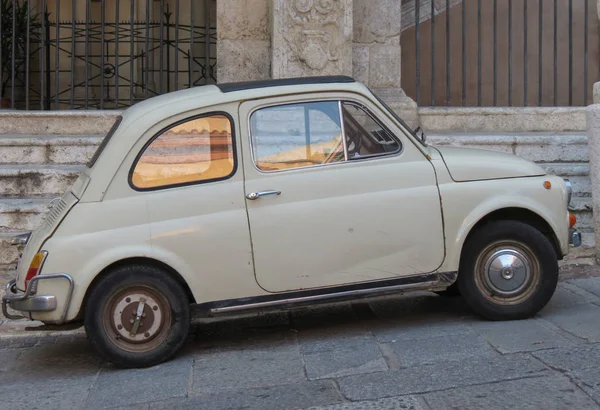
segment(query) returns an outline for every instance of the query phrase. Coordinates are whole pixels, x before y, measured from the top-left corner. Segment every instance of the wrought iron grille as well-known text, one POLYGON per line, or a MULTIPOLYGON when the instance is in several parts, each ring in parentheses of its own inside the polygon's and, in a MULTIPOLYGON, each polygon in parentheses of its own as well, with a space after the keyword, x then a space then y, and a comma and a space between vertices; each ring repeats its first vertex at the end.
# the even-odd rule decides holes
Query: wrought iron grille
POLYGON ((37 13, 29 2, 17 0, 0 0, 10 5, 0 11, 10 15, 0 16, 0 29, 3 40, 11 38, 0 54, 0 65, 2 69, 2 106, 21 109, 107 109, 122 108, 156 95, 184 88, 216 82, 216 36, 214 0, 151 0, 140 1, 111 0, 62 1, 40 0, 44 13, 37 13), (27 12, 19 17, 17 6, 27 12), (68 16, 72 18, 61 21, 61 16, 68 16), (83 20, 72 19, 82 14, 83 20), (18 12, 10 12, 10 6, 18 12))
POLYGON ((599 77, 599 32, 596 0, 402 0, 403 14, 401 42, 402 48, 402 85, 408 95, 424 106, 582 106, 592 103, 592 87, 599 77))

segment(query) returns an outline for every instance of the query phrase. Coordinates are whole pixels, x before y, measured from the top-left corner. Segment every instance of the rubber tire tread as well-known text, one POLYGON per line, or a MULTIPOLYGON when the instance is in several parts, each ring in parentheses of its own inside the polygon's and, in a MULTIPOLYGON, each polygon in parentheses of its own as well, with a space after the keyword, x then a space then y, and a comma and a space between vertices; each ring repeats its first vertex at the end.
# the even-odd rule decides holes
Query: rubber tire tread
POLYGON ((190 327, 190 303, 185 291, 181 285, 166 272, 158 268, 145 265, 125 265, 114 269, 101 278, 92 289, 86 304, 84 315, 84 324, 88 338, 101 357, 118 367, 125 368, 139 368, 153 366, 166 361, 173 357, 180 349, 187 338, 190 327), (126 286, 133 286, 135 285, 146 285, 154 288, 165 296, 171 305, 173 322, 170 333, 162 344, 151 352, 141 353, 128 352, 119 348, 110 341, 103 329, 103 313, 105 304, 109 302, 109 297, 126 286))
POLYGON ((463 248, 457 282, 461 295, 471 309, 488 320, 517 320, 529 318, 541 310, 549 301, 555 292, 558 282, 559 270, 556 252, 548 238, 537 229, 523 222, 510 220, 492 222, 473 233, 463 248), (536 290, 528 299, 516 305, 501 305, 491 302, 482 295, 477 286, 474 279, 474 273, 477 257, 489 244, 499 240, 512 240, 526 244, 538 259, 541 271, 541 279, 536 290))

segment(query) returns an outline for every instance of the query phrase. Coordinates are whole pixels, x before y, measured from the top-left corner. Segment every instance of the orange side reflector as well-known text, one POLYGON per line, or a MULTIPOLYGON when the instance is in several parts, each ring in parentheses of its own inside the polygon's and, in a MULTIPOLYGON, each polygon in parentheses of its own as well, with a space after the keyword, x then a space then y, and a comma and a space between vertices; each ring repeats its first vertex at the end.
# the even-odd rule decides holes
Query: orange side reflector
POLYGON ((26 275, 24 284, 26 289, 30 280, 38 274, 44 262, 47 255, 46 251, 41 252, 37 253, 33 257, 26 275))
POLYGON ((569 212, 569 225, 571 229, 575 224, 576 224, 577 220, 576 216, 572 213, 569 212))
POLYGON ((547 189, 551 189, 552 185, 550 181, 545 181, 543 184, 543 186, 547 189))

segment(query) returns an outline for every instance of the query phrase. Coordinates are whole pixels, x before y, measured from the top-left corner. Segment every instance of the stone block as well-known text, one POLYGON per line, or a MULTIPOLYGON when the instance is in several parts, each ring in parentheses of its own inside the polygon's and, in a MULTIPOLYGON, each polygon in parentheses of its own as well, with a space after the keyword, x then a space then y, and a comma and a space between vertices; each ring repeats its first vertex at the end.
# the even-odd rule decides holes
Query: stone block
POLYGON ((472 323, 472 328, 482 337, 496 349, 503 354, 534 351, 538 350, 561 347, 570 347, 575 345, 573 343, 534 319, 519 321, 493 322, 478 322, 472 323))
POLYGON ((425 406, 414 396, 403 396, 401 397, 393 397, 375 400, 351 402, 329 405, 323 405, 309 408, 305 410, 424 410, 429 408, 425 406))
POLYGON ((375 88, 399 88, 401 76, 401 50, 399 45, 375 44, 370 47, 369 78, 368 86, 375 88))
POLYGON ((400 42, 401 25, 401 21, 398 17, 401 13, 401 3, 395 0, 354 0, 353 18, 354 26, 354 42, 370 44, 375 43, 394 45, 399 46, 400 42))
POLYGON ((217 32, 218 40, 257 40, 270 41, 270 13, 268 0, 221 0, 217 2, 217 32))
POLYGON ((341 402, 342 398, 332 381, 325 381, 305 382, 259 388, 237 390, 211 394, 205 394, 198 396, 190 396, 186 398, 160 402, 152 403, 149 409, 163 409, 170 408, 195 410, 196 409, 227 410, 236 409, 253 410, 276 409, 294 409, 305 408, 318 405, 327 405, 341 402))
POLYGON ((364 84, 369 84, 369 71, 370 51, 371 47, 369 45, 354 43, 353 46, 353 77, 355 80, 364 84))
POLYGON ((567 306, 562 308, 548 311, 543 311, 538 315, 543 319, 548 321, 560 328, 573 335, 588 342, 595 343, 600 342, 600 326, 598 326, 598 317, 600 317, 600 307, 592 304, 577 305, 567 306))
POLYGON ((398 358, 402 366, 407 367, 418 366, 432 364, 438 365, 445 362, 462 362, 466 360, 471 360, 475 358, 494 358, 499 356, 484 340, 473 333, 467 333, 418 339, 418 341, 412 340, 402 340, 389 344, 398 358))
POLYGON ((106 135, 122 111, 100 110, 102 111, 8 111, 0 112, 0 134, 13 134, 44 135, 58 134, 61 135, 82 135, 99 134, 106 135))
POLYGON ((378 398, 388 397, 427 392, 480 384, 519 379, 525 377, 546 376, 551 373, 541 362, 527 355, 511 355, 502 357, 475 357, 457 364, 457 362, 444 362, 434 365, 420 366, 402 369, 393 372, 375 373, 356 375, 339 379, 338 383, 343 395, 351 401, 379 399, 378 398))
MULTIPOLYGON (((341 347, 334 350, 324 351, 318 351, 313 353, 303 354, 303 360, 305 365, 307 377, 312 380, 317 379, 342 377, 355 374, 378 372, 388 370, 386 362, 376 341, 372 339, 363 338, 354 340, 353 346, 345 348, 341 347)), ((346 343, 341 343, 342 347, 346 343)))
POLYGON ((273 0, 272 19, 273 24, 272 45, 272 78, 300 77, 314 75, 352 75, 352 39, 353 33, 352 0, 336 0, 316 2, 277 0, 273 0))
POLYGON ((595 403, 564 376, 554 375, 542 378, 539 377, 466 387, 426 394, 424 399, 432 410, 441 409, 517 409, 569 409, 576 408, 581 409, 596 408, 595 403))
POLYGON ((569 281, 569 285, 573 285, 587 293, 591 293, 600 298, 600 277, 596 277, 592 278, 587 278, 577 279, 569 281))
POLYGON ((297 346, 287 346, 273 347, 267 350, 258 348, 252 349, 220 351, 213 353, 204 350, 196 359, 194 365, 194 378, 192 389, 195 393, 204 394, 216 393, 224 391, 274 386, 284 384, 298 383, 306 380, 301 357, 297 346))
POLYGON ((591 345, 579 347, 554 349, 536 352, 532 354, 541 360, 550 367, 564 371, 572 371, 582 369, 597 368, 600 361, 600 345, 591 345))
POLYGON ((185 397, 188 392, 188 387, 191 376, 192 358, 179 358, 150 368, 118 370, 113 368, 103 368, 100 372, 96 381, 91 389, 84 408, 102 408, 133 405, 178 397, 185 397))
POLYGON ((561 132, 586 130, 586 109, 577 107, 539 107, 517 108, 499 107, 453 108, 439 107, 441 108, 419 108, 419 113, 423 129, 427 132, 475 132, 479 133, 488 132, 529 132, 548 131, 561 132))
POLYGON ((597 260, 600 256, 600 104, 594 104, 587 108, 587 129, 590 163, 590 173, 593 207, 595 211, 593 215, 595 231, 596 256, 597 260))
POLYGON ((227 82, 261 80, 270 78, 270 42, 266 40, 218 40, 218 49, 217 70, 219 81, 222 83, 227 82))
POLYGON ((75 166, 58 166, 42 165, 38 166, 30 165, 25 166, 0 166, 0 196, 24 198, 30 197, 51 195, 58 196, 65 192, 74 182, 77 178, 81 170, 81 167, 75 166))

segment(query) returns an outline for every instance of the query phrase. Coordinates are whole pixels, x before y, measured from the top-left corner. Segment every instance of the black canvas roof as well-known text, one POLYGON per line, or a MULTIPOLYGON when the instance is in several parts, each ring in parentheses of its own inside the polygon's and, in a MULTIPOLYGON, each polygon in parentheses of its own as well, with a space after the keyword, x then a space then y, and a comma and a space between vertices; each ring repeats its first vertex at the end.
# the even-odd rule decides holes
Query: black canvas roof
POLYGON ((316 77, 304 77, 254 81, 229 83, 214 84, 224 93, 260 88, 294 85, 299 85, 339 83, 352 83, 356 81, 353 78, 348 76, 320 76, 316 77))

